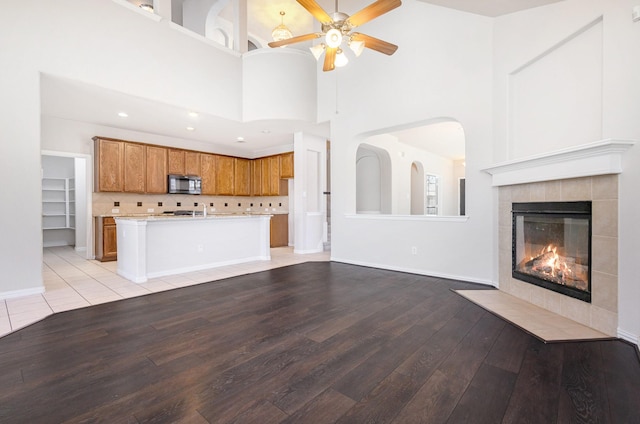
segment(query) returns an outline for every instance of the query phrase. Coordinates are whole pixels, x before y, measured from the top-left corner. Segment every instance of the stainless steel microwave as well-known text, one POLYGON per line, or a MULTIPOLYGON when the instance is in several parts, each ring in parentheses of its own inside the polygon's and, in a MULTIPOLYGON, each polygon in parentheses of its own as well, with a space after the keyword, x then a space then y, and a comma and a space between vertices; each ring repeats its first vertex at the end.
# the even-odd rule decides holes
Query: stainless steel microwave
POLYGON ((181 175, 169 174, 168 177, 168 193, 173 194, 189 194, 200 195, 202 191, 201 190, 202 183, 201 182, 201 177, 197 176, 189 175, 181 175))

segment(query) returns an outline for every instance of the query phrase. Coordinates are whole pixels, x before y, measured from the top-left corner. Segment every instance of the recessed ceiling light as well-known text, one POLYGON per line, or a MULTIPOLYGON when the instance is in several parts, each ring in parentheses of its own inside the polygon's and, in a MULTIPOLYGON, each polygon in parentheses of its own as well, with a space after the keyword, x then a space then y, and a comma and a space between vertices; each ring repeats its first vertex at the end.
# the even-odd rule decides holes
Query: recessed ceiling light
POLYGON ((193 111, 189 111, 188 114, 191 117, 195 118, 199 116, 199 114, 198 113, 193 111))
POLYGON ((245 142, 244 137, 240 136, 238 137, 237 137, 236 141, 240 143, 241 143, 245 142))
POLYGON ((128 117, 128 114, 125 112, 120 112, 119 111, 118 116, 124 118, 128 117))
POLYGON ((193 127, 188 126, 187 128, 186 126, 186 130, 191 131, 195 131, 195 128, 193 127))

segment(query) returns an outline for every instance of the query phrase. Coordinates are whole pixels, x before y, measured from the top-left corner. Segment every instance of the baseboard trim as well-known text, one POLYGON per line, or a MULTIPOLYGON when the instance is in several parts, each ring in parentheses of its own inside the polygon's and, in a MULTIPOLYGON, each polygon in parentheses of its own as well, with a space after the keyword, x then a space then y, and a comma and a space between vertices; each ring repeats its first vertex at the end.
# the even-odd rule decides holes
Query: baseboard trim
POLYGON ((41 294, 45 292, 44 286, 20 290, 0 292, 0 299, 10 299, 37 294, 41 294))
POLYGON ((631 343, 635 344, 636 346, 640 346, 639 343, 640 337, 637 335, 619 328, 617 330, 618 337, 631 343))
POLYGON ((441 273, 428 270, 419 269, 404 267, 400 267, 384 264, 380 264, 363 261, 354 261, 352 260, 339 258, 331 256, 331 261, 345 263, 354 265, 363 266, 374 268, 383 269, 421 275, 439 278, 468 282, 486 285, 496 287, 493 281, 489 280, 481 279, 474 277, 441 273))

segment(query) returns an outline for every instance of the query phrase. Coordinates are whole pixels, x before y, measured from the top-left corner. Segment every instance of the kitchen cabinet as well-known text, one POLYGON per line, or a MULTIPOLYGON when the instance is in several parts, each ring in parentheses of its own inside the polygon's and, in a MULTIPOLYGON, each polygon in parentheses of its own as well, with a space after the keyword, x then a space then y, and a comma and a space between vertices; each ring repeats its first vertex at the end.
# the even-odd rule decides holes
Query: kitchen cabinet
POLYGON ((201 168, 200 175, 202 179, 202 195, 216 195, 216 155, 201 153, 200 156, 201 164, 201 168))
MULTIPOLYGON (((254 159, 256 166, 259 170, 260 174, 260 192, 253 195, 270 196, 286 195, 286 189, 283 194, 281 189, 280 166, 280 156, 276 155, 257 159, 254 159)), ((253 182, 257 183, 257 179, 253 182)))
POLYGON ((188 175, 193 175, 200 176, 201 172, 201 167, 200 152, 178 149, 168 149, 167 158, 167 174, 188 175))
POLYGON ((134 143, 124 142, 124 163, 123 167, 124 173, 124 192, 139 193, 145 193, 146 185, 146 164, 145 145, 134 143))
POLYGON ((216 155, 216 195, 234 195, 235 162, 234 157, 224 156, 216 155))
POLYGON ((276 156, 272 156, 268 157, 269 169, 269 185, 270 189, 267 195, 280 195, 280 155, 276 156))
POLYGON ((270 233, 270 247, 279 247, 288 246, 288 214, 276 214, 271 216, 270 233))
POLYGON ((185 159, 184 174, 187 175, 193 175, 200 176, 201 168, 201 155, 199 152, 189 151, 185 151, 184 154, 185 159))
POLYGON ((103 262, 117 260, 117 231, 115 219, 112 217, 104 217, 100 216, 95 218, 95 238, 96 242, 95 249, 95 254, 96 260, 103 262))
POLYGON ((146 160, 146 193, 159 194, 163 194, 167 193, 167 184, 168 186, 167 176, 168 172, 167 167, 167 149, 163 147, 147 145, 145 154, 146 160))
POLYGON ((99 137, 94 137, 95 145, 95 177, 94 191, 99 192, 117 192, 162 194, 167 193, 167 174, 196 175, 202 178, 202 195, 239 196, 287 196, 287 179, 293 178, 293 152, 265 157, 252 160, 241 158, 167 147, 99 137))
POLYGON ((260 196, 262 192, 261 191, 262 185, 261 177, 262 175, 261 162, 259 159, 251 160, 251 196, 260 196))
POLYGON ((186 175, 185 168, 185 151, 180 149, 168 149, 167 156, 167 170, 168 174, 186 175))
POLYGON ((260 195, 265 196, 270 195, 271 191, 270 183, 271 181, 270 176, 269 178, 270 172, 269 162, 268 158, 261 158, 257 160, 261 163, 260 164, 262 177, 261 178, 261 186, 260 195))
POLYGON ((239 158, 234 158, 235 164, 234 189, 234 195, 239 196, 247 196, 251 195, 251 161, 247 159, 239 158))
POLYGON ((291 152, 280 155, 280 178, 286 179, 290 178, 294 178, 294 152, 291 152))
POLYGON ((123 168, 124 142, 115 140, 105 139, 94 137, 94 164, 95 174, 94 191, 99 192, 122 192, 124 187, 123 178, 123 168))

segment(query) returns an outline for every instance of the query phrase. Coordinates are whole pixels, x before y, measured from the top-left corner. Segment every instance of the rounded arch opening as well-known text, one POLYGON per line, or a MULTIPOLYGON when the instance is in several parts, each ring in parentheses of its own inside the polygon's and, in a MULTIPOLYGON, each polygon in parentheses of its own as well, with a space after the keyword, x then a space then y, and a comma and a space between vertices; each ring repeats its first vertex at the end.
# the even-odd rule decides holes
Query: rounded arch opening
POLYGON ((391 213, 391 161, 388 152, 383 149, 365 144, 360 144, 357 150, 356 157, 356 212, 366 214, 387 214, 391 213))
MULTIPOLYGON (((356 213, 368 213, 372 206, 364 201, 373 202, 371 191, 363 182, 362 172, 378 163, 381 175, 384 168, 388 174, 388 189, 385 195, 389 202, 384 208, 380 199, 379 213, 406 215, 423 215, 456 216, 465 215, 465 194, 464 190, 465 170, 465 135, 461 123, 452 118, 440 117, 384 129, 362 135, 356 158, 356 213), (383 166, 380 157, 382 151, 389 164, 383 166), (368 156, 362 155, 361 148, 367 152, 368 156)), ((372 167, 369 178, 373 180, 374 171, 372 167)))

